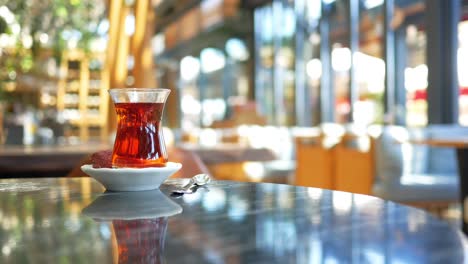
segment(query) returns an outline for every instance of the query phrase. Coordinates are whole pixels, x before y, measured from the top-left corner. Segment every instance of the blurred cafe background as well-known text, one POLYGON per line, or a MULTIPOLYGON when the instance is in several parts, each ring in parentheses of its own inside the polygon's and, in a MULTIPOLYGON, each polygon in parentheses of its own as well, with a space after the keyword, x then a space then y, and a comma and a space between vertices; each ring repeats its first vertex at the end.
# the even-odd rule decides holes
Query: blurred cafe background
POLYGON ((363 193, 420 207, 451 221, 461 220, 456 150, 412 143, 411 138, 427 139, 435 136, 468 135, 468 1, 462 0, 115 0, 0 0, 0 177, 48 177, 85 176, 77 169, 86 156, 96 151, 111 148, 116 124, 114 110, 108 95, 108 89, 126 87, 163 87, 171 90, 164 114, 164 133, 171 159, 187 159, 183 166, 195 166, 225 180, 276 182, 363 193))

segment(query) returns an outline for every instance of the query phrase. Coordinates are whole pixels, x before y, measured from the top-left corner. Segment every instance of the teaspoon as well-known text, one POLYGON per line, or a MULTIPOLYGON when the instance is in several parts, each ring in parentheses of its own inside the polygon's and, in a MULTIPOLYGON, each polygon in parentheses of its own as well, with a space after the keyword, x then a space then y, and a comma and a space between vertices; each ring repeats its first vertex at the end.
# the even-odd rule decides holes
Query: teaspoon
POLYGON ((189 194, 194 192, 193 188, 196 186, 202 186, 208 184, 211 180, 210 176, 207 174, 198 174, 194 176, 193 176, 188 183, 181 188, 179 189, 173 190, 173 193, 178 194, 189 194))

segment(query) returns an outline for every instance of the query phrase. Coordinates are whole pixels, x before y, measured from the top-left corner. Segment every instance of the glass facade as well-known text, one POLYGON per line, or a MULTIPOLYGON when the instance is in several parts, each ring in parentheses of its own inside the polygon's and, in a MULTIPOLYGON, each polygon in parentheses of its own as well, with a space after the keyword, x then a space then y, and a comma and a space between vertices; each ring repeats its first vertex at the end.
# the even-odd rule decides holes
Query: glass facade
MULTIPOLYGON (((458 76, 460 92, 459 99, 459 123, 464 126, 468 126, 468 76, 466 73, 468 69, 468 14, 462 13, 460 22, 458 28, 458 49, 457 53, 458 65, 458 76)), ((463 7, 468 9, 468 4, 465 0, 463 7)))
POLYGON ((273 3, 255 10, 254 18, 255 24, 255 46, 257 59, 256 64, 256 98, 264 98, 259 102, 261 114, 265 114, 268 123, 276 125, 295 125, 295 114, 295 44, 296 20, 293 6, 279 1, 274 1, 273 3))
POLYGON ((331 54, 332 78, 332 88, 334 96, 334 121, 340 123, 345 123, 349 121, 351 112, 350 83, 350 78, 352 59, 352 52, 350 48, 350 35, 348 24, 349 26, 350 15, 349 0, 337 0, 335 1, 324 1, 325 7, 328 13, 323 14, 329 16, 330 31, 329 36, 331 54))
MULTIPOLYGON (((277 0, 255 10, 256 76, 256 97, 270 124, 277 125, 296 125, 307 126, 327 122, 368 124, 383 123, 394 123, 411 126, 425 126, 429 123, 428 101, 427 96, 429 68, 427 60, 428 48, 427 24, 429 18, 424 0, 305 0, 285 1, 277 0), (294 38, 287 38, 292 28, 288 25, 296 23, 294 38), (289 106, 294 102, 295 106, 289 106)), ((460 124, 468 124, 468 94, 464 76, 460 76, 460 124)), ((463 18, 460 27, 458 59, 460 73, 464 68, 464 26, 463 18)))
POLYGON ((353 105, 353 121, 360 124, 383 123, 383 96, 385 88, 385 77, 384 30, 384 5, 383 1, 366 1, 359 6, 360 21, 357 50, 353 56, 353 64, 355 68, 355 81, 357 96, 356 100, 353 105))
POLYGON ((217 121, 228 119, 231 114, 231 109, 234 105, 247 102, 249 99, 249 78, 248 65, 250 58, 250 54, 245 40, 234 38, 229 38, 223 47, 219 48, 210 47, 204 48, 199 52, 191 53, 185 53, 181 59, 176 61, 178 67, 176 80, 170 79, 162 82, 164 86, 166 82, 177 81, 177 89, 179 94, 180 106, 180 127, 185 131, 189 131, 202 127, 209 127, 214 126, 217 121))
POLYGON ((296 1, 297 18, 296 47, 296 86, 297 98, 296 103, 297 121, 297 125, 306 126, 315 125, 320 122, 320 92, 322 73, 322 62, 320 55, 321 40, 319 23, 321 15, 321 7, 322 5, 320 0, 310 1, 296 1))
POLYGON ((255 10, 254 21, 262 21, 262 23, 255 22, 254 29, 255 27, 255 56, 256 60, 255 75, 255 94, 257 99, 262 98, 258 103, 259 105, 260 111, 267 119, 268 124, 274 123, 274 118, 275 114, 274 103, 275 99, 273 86, 274 80, 274 54, 273 41, 274 37, 273 20, 273 9, 271 5, 262 7, 255 10))
POLYGON ((397 55, 401 60, 402 65, 397 65, 397 75, 402 74, 406 97, 406 124, 409 126, 423 126, 428 123, 427 110, 428 67, 426 62, 427 46, 427 42, 424 12, 425 6, 424 1, 418 0, 413 1, 397 1, 395 5, 394 14, 395 18, 392 26, 396 33, 396 45, 397 55))
MULTIPOLYGON (((230 119, 232 112, 232 105, 245 103, 255 99, 258 114, 265 117, 267 125, 288 126, 313 126, 324 122, 353 123, 365 125, 386 123, 413 126, 424 126, 431 122, 430 116, 453 103, 447 99, 430 109, 429 104, 441 93, 447 93, 443 80, 430 88, 430 75, 443 70, 429 61, 439 60, 428 43, 434 42, 434 33, 428 35, 428 28, 434 27, 432 20, 437 19, 443 28, 444 15, 429 13, 425 0, 274 0, 250 10, 253 18, 252 35, 234 36, 222 45, 208 43, 196 52, 188 52, 177 59, 179 67, 177 80, 181 103, 181 127, 185 130, 200 127, 211 127, 219 121, 230 119), (434 89, 443 91, 434 93, 434 89)), ((468 82, 463 74, 467 58, 468 29, 462 7, 460 21, 458 31, 458 45, 459 113, 453 113, 461 125, 468 125, 468 82)), ((447 6, 453 8, 455 2, 465 7, 466 3, 459 0, 449 0, 447 6)), ((447 47, 437 46, 443 53, 447 47)))

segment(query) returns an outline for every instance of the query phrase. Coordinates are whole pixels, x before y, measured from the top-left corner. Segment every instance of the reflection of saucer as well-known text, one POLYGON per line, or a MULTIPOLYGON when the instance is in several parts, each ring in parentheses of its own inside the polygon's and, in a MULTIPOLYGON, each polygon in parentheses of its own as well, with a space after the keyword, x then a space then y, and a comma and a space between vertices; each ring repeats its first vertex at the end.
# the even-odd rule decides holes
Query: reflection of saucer
POLYGON ((142 219, 166 217, 181 213, 182 211, 182 207, 173 201, 158 189, 154 190, 138 192, 106 192, 102 194, 87 207, 83 209, 82 213, 96 220, 125 220, 142 219))
POLYGON ((165 167, 134 168, 94 168, 89 164, 81 166, 82 171, 89 175, 101 183, 109 191, 138 191, 158 189, 162 182, 179 170, 183 166, 180 163, 168 162, 165 167))

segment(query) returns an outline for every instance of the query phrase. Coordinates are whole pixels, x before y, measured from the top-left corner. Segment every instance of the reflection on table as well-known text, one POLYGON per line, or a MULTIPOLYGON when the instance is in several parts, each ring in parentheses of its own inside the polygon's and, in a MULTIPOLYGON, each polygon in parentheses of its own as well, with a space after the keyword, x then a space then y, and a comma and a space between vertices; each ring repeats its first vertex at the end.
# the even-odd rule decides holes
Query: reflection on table
MULTIPOLYGON (((156 218, 144 218, 146 223, 132 227, 130 232, 143 238, 164 233, 164 239, 146 240, 164 244, 158 252, 152 251, 153 261, 165 263, 285 263, 362 263, 463 263, 464 253, 468 248, 466 238, 455 228, 422 211, 368 196, 310 188, 264 183, 240 183, 225 181, 216 181, 206 189, 201 188, 194 194, 177 198, 170 196, 171 185, 161 186, 162 194, 183 208, 181 213, 166 217, 167 226, 156 218)), ((103 188, 91 178, 56 179, 43 178, 37 179, 0 180, 1 243, 0 263, 16 263, 20 262, 53 263, 68 261, 72 263, 109 263, 119 261, 125 262, 119 249, 119 243, 132 252, 129 256, 135 256, 144 261, 145 254, 132 254, 144 251, 146 247, 137 240, 128 240, 120 233, 134 223, 128 223, 122 230, 122 219, 95 220, 82 212, 103 195, 103 188)), ((161 204, 155 201, 148 210, 157 209, 161 204)))

